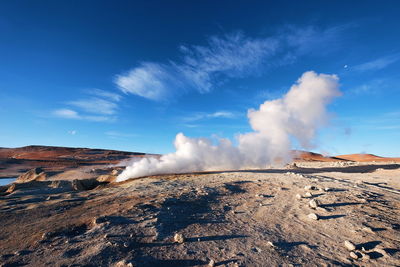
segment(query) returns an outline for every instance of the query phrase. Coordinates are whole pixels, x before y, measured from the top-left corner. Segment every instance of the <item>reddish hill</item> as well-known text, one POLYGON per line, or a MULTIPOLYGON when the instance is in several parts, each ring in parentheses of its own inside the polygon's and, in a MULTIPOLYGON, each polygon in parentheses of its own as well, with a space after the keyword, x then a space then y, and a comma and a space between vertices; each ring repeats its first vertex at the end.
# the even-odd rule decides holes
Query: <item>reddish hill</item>
POLYGON ((371 154, 349 154, 345 155, 340 155, 335 157, 344 160, 354 161, 361 162, 366 162, 381 161, 379 162, 386 161, 391 161, 400 162, 400 158, 396 158, 382 157, 371 154))
POLYGON ((0 177, 14 177, 32 168, 40 167, 48 171, 64 171, 70 168, 76 168, 82 166, 87 166, 99 164, 116 164, 123 160, 133 157, 141 157, 145 155, 145 153, 130 152, 100 149, 78 148, 43 146, 25 146, 27 147, 13 148, 0 148, 0 177))
POLYGON ((343 161, 346 159, 343 159, 335 157, 326 157, 321 154, 316 153, 312 152, 295 150, 294 152, 293 150, 294 155, 294 159, 298 161, 313 161, 328 162, 339 161, 343 161))

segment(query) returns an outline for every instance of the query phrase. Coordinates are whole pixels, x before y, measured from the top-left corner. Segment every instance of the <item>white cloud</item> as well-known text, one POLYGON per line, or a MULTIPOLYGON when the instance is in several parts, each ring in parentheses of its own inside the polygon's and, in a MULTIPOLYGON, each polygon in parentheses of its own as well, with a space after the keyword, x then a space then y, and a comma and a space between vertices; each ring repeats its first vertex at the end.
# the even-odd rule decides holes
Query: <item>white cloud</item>
POLYGON ((118 107, 116 103, 106 100, 95 97, 91 98, 72 101, 68 102, 68 104, 79 108, 89 113, 100 114, 108 115, 115 114, 118 107))
POLYGON ((75 111, 70 109, 56 109, 58 110, 54 110, 53 113, 54 115, 61 118, 72 119, 78 119, 80 118, 79 114, 75 111))
POLYGON ((188 122, 202 120, 206 119, 221 118, 229 118, 227 119, 235 118, 239 115, 238 114, 233 112, 227 111, 217 111, 213 113, 209 113, 199 112, 187 117, 183 118, 183 120, 188 122))
POLYGON ((110 101, 118 102, 119 101, 122 99, 122 96, 118 94, 111 92, 99 89, 90 89, 92 90, 88 90, 88 93, 96 96, 101 97, 110 101))
POLYGON ((354 70, 362 72, 369 71, 378 70, 383 69, 392 64, 400 60, 400 54, 395 54, 393 55, 385 56, 374 60, 357 65, 353 67, 354 70))
POLYGON ((108 116, 88 115, 82 115, 77 112, 77 111, 70 109, 57 109, 52 112, 52 114, 56 117, 66 119, 83 120, 100 122, 104 122, 108 121, 109 122, 115 121, 117 119, 114 117, 108 116))
POLYGON ((133 94, 155 101, 165 101, 176 95, 191 90, 196 90, 201 93, 210 92, 224 78, 240 78, 253 75, 258 75, 269 68, 292 63, 298 56, 308 53, 315 53, 328 50, 325 44, 329 43, 331 48, 334 49, 331 44, 333 40, 338 44, 338 37, 347 26, 339 26, 321 30, 315 27, 297 28, 288 26, 284 31, 269 37, 253 38, 248 37, 241 33, 210 37, 206 45, 180 45, 181 59, 165 63, 145 62, 130 70, 125 73, 116 76, 115 83, 122 92, 133 94), (316 51, 317 47, 325 47, 316 51))
POLYGON ((53 115, 60 118, 82 120, 92 121, 99 122, 111 122, 117 120, 116 114, 118 110, 118 106, 117 102, 121 101, 121 96, 117 94, 111 92, 98 89, 93 89, 89 90, 86 90, 86 94, 94 95, 94 96, 66 102, 65 104, 72 107, 57 109, 52 112, 53 115))
POLYGON ((381 92, 387 89, 388 86, 386 81, 383 79, 374 79, 365 83, 352 88, 347 92, 350 94, 358 95, 375 94, 381 92))
POLYGON ((74 135, 78 132, 75 130, 71 130, 67 132, 71 135, 74 135))
POLYGON ((169 87, 178 87, 179 85, 178 73, 176 68, 160 64, 152 63, 142 63, 139 67, 135 68, 124 74, 116 76, 115 82, 119 88, 121 90, 125 93, 135 94, 152 100, 163 100, 171 94, 169 87))

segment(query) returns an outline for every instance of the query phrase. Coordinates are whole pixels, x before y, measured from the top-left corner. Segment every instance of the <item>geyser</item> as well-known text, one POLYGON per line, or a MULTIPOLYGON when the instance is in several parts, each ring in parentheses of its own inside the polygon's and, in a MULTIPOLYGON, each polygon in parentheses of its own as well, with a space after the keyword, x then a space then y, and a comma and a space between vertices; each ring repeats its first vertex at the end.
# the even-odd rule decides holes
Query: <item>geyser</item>
POLYGON ((234 146, 229 139, 220 139, 217 146, 208 138, 189 138, 182 133, 178 133, 174 141, 176 152, 164 155, 159 158, 150 157, 142 159, 131 164, 118 177, 118 181, 150 175, 199 171, 256 168, 262 168, 278 163, 283 164, 291 161, 291 148, 293 140, 297 140, 303 148, 309 148, 317 129, 325 124, 328 119, 326 108, 327 104, 335 97, 340 95, 338 79, 337 75, 318 74, 312 71, 304 73, 283 97, 275 100, 267 101, 260 105, 258 110, 250 109, 248 113, 249 123, 254 131, 237 136, 238 146, 234 146))

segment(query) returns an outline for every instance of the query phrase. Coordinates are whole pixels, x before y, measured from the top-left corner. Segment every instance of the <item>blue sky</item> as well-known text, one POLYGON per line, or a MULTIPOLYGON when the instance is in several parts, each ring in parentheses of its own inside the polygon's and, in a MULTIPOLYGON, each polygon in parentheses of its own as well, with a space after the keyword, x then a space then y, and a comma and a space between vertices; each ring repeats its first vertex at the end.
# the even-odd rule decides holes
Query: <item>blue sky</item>
POLYGON ((33 144, 104 148, 155 153, 173 152, 173 139, 180 131, 191 137, 233 137, 250 130, 246 116, 248 108, 257 108, 263 101, 281 97, 305 71, 313 70, 318 73, 338 74, 343 95, 330 105, 331 121, 318 135, 313 150, 333 155, 364 152, 387 156, 400 156, 400 18, 400 3, 395 1, 263 1, 144 1, 9 1, 0 3, 0 137, 0 146, 13 147, 33 144))

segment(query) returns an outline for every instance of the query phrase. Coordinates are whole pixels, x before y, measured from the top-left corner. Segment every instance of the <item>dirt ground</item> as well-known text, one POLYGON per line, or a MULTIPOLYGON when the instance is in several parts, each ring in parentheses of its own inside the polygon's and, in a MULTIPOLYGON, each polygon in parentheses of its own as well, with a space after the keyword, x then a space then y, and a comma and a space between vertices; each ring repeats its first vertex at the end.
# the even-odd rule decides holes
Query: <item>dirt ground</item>
POLYGON ((117 183, 102 184, 90 190, 72 188, 59 181, 49 181, 22 183, 12 188, 3 188, 0 198, 0 261, 3 266, 265 266, 400 266, 400 164, 388 162, 362 163, 314 162, 302 162, 290 169, 247 170, 159 176, 143 178, 117 183), (179 243, 174 241, 175 234, 181 234, 185 242, 179 243), (344 241, 350 241, 355 247, 347 249, 344 241), (318 216, 318 221, 308 216, 312 213, 318 216))

